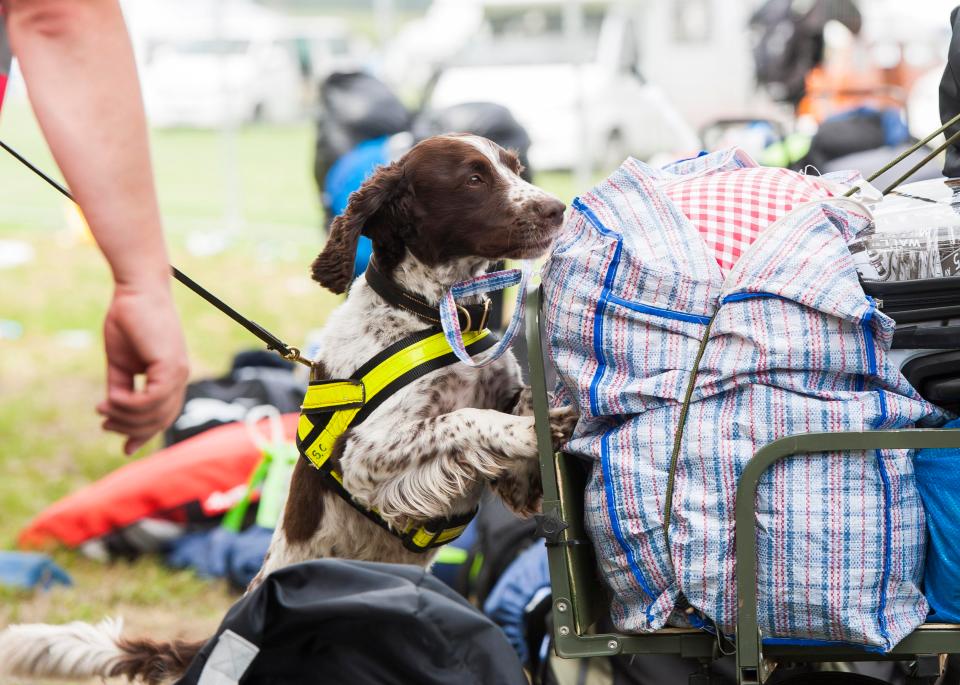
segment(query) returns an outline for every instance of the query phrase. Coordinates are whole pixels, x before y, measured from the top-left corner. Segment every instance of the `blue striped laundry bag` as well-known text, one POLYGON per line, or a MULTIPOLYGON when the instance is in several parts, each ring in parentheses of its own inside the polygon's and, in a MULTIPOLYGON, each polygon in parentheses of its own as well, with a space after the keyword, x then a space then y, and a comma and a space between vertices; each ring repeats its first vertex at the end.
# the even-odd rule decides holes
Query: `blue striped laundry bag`
MULTIPOLYGON (((594 461, 585 496, 586 525, 612 598, 611 614, 618 629, 641 633, 684 622, 732 635, 735 627, 734 506, 736 483, 746 463, 764 444, 793 433, 901 428, 940 419, 939 410, 921 399, 887 358, 895 324, 863 293, 847 246, 872 220, 864 205, 838 197, 805 203, 762 231, 726 274, 700 234, 665 191, 685 178, 757 168, 745 153, 732 149, 657 169, 631 159, 595 188, 576 199, 543 275, 548 350, 559 376, 558 397, 576 403, 582 417, 566 449, 594 461), (678 451, 668 539, 663 528, 671 456, 678 451), (691 396, 684 429, 677 431, 688 388, 691 396)), ((924 547, 924 520, 908 450, 882 450, 857 459, 837 454, 818 454, 781 461, 762 478, 757 501, 759 626, 768 639, 831 641, 887 651, 924 620, 928 608, 919 589, 924 547)))

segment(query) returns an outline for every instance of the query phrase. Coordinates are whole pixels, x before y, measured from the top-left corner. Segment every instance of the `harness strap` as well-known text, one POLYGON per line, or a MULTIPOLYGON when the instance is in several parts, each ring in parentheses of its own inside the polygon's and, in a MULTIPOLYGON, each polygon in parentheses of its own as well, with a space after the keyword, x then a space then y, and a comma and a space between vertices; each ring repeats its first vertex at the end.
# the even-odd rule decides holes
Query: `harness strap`
MULTIPOLYGON (((442 333, 432 328, 411 335, 390 346, 365 363, 348 379, 311 381, 306 392, 297 431, 297 445, 301 455, 325 475, 334 492, 365 516, 401 539, 406 549, 416 552, 425 552, 459 537, 476 512, 430 521, 424 524, 410 524, 403 530, 395 530, 381 516, 377 510, 358 503, 344 486, 339 466, 331 457, 335 443, 347 430, 361 423, 387 399, 403 387, 433 371, 457 363, 457 358, 442 333)), ((498 339, 487 329, 464 334, 464 341, 472 353, 479 353, 494 346, 498 339)))
POLYGON ((306 413, 312 413, 362 407, 366 399, 365 387, 361 381, 352 380, 330 381, 310 382, 301 410, 306 413))

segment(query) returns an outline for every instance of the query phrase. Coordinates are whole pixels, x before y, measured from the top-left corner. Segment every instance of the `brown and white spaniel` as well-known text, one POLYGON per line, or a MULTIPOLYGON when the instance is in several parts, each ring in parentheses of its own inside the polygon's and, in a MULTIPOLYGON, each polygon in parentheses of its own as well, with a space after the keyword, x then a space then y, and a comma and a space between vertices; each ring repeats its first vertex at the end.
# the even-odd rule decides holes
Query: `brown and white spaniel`
MULTIPOLYGON (((330 316, 322 332, 318 359, 326 378, 345 378, 383 349, 426 326, 421 318, 384 300, 361 277, 350 285, 356 248, 361 234, 371 238, 376 265, 395 285, 433 304, 455 283, 477 276, 498 260, 535 258, 546 252, 562 222, 564 204, 521 178, 518 156, 484 138, 468 135, 445 135, 423 140, 398 161, 382 167, 351 196, 347 210, 333 222, 330 238, 312 266, 313 278, 329 289, 349 296, 330 316)), ((528 389, 523 388, 519 366, 511 352, 480 369, 458 363, 429 373, 393 394, 362 423, 344 434, 334 448, 346 489, 364 506, 376 509, 395 527, 473 511, 485 487, 493 488, 514 511, 527 516, 539 508, 541 495, 535 434, 528 389)), ((0 634, 0 672, 26 676, 73 678, 120 675, 157 682, 180 675, 202 644, 169 643, 121 638, 118 623, 15 626, 0 634)), ((263 567, 251 587, 271 571, 295 562, 326 557, 429 565, 434 554, 409 552, 397 537, 372 522, 331 491, 323 475, 302 459, 295 468, 281 525, 276 529, 263 567)), ((556 442, 567 438, 576 420, 570 409, 552 409, 551 424, 556 442)))

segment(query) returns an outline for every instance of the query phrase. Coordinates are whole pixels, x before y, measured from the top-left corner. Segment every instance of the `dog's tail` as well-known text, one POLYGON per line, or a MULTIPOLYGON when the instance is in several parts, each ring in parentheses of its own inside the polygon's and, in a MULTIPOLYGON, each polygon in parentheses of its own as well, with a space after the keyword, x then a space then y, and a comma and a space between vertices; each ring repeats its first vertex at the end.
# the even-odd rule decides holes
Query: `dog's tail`
POLYGON ((77 679, 81 678, 126 676, 129 680, 139 679, 152 685, 181 677, 204 643, 180 641, 160 642, 143 639, 129 639, 121 637, 122 621, 107 619, 97 624, 77 622, 61 625, 33 624, 13 625, 0 632, 0 675, 40 678, 77 679))

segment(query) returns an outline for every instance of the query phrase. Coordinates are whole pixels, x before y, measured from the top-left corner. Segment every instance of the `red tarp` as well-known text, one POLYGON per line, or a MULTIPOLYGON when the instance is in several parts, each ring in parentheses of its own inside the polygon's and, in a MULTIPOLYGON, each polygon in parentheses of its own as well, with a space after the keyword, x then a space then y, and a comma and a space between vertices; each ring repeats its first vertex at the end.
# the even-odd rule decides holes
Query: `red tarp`
MULTIPOLYGON (((184 506, 196 502, 204 504, 228 499, 227 507, 235 500, 227 494, 246 483, 261 456, 241 422, 215 428, 159 451, 150 456, 123 466, 105 477, 63 498, 39 514, 20 534, 18 543, 21 548, 44 548, 59 544, 76 546, 147 517, 182 519, 184 506)), ((293 441, 299 415, 287 414, 282 417, 285 438, 293 441)))

